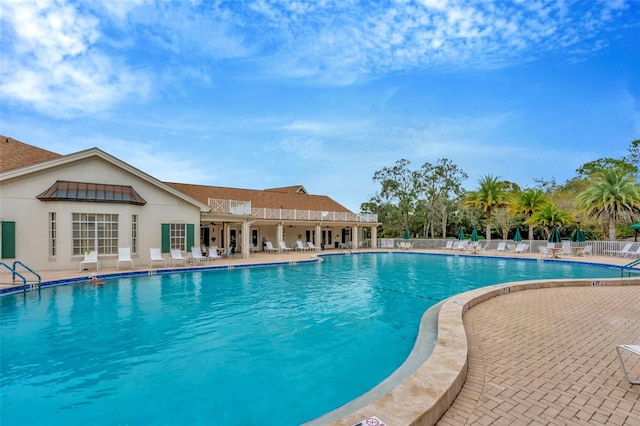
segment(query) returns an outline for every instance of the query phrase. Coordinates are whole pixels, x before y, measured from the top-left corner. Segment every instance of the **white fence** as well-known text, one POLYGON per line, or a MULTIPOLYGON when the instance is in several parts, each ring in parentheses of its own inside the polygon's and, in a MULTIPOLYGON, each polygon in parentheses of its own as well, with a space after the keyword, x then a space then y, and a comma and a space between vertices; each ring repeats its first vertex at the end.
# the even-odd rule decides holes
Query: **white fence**
MULTIPOLYGON (((572 248, 591 246, 592 248, 591 255, 596 255, 609 256, 619 254, 628 243, 633 243, 630 241, 587 241, 583 242, 570 242, 572 248)), ((446 239, 411 239, 410 241, 414 243, 413 247, 416 249, 438 249, 443 248, 448 240, 446 239)), ((520 242, 529 244, 528 251, 532 253, 539 253, 538 247, 548 245, 546 240, 524 240, 520 242)), ((401 238, 392 239, 384 238, 386 239, 379 238, 377 246, 382 248, 383 239, 386 246, 390 246, 393 240, 393 247, 398 247, 398 243, 407 241, 401 238)), ((499 242, 506 242, 508 246, 511 245, 514 247, 518 244, 512 240, 491 240, 488 244, 487 249, 496 249, 499 242)), ((640 242, 634 242, 629 250, 629 257, 635 254, 635 257, 640 257, 640 253, 635 253, 640 246, 640 242)), ((483 247, 487 244, 487 240, 480 240, 483 247)))
POLYGON ((237 215, 250 215, 254 218, 259 219, 287 220, 294 221, 335 222, 377 223, 377 214, 357 214, 349 212, 340 212, 286 209, 252 208, 250 201, 227 200, 215 199, 209 198, 208 203, 213 212, 226 213, 237 215))

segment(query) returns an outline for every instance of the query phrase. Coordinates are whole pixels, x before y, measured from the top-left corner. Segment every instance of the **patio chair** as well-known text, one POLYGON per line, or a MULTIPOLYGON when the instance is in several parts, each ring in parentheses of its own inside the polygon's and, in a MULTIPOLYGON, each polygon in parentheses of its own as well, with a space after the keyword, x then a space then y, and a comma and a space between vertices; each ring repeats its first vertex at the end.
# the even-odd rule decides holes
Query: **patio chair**
POLYGON ((288 252, 294 250, 291 248, 286 246, 286 245, 284 241, 280 241, 279 243, 280 251, 283 252, 288 252))
POLYGON ((218 250, 217 246, 212 246, 209 251, 208 258, 213 261, 218 260, 222 260, 222 257, 219 253, 218 255, 218 250))
POLYGON ((623 250, 607 250, 605 253, 612 255, 615 255, 621 257, 625 257, 628 253, 633 245, 633 243, 626 243, 622 249, 623 250))
POLYGON ((201 261, 202 262, 206 262, 207 259, 208 261, 208 257, 204 256, 200 247, 193 246, 192 248, 191 246, 191 254, 192 258, 196 263, 201 261))
POLYGON ((516 248, 515 247, 514 253, 519 254, 521 254, 528 250, 529 246, 529 244, 525 243, 519 243, 516 248))
POLYGON ((308 248, 310 247, 305 247, 302 242, 301 240, 297 240, 295 250, 297 251, 304 252, 310 249, 308 248))
POLYGON ((640 345, 633 345, 624 344, 620 345, 617 345, 616 349, 621 366, 624 375, 627 380, 630 384, 640 384, 640 379, 636 380, 632 380, 629 375, 626 367, 625 366, 621 350, 627 351, 634 355, 640 356, 640 345))
POLYGON ((265 250, 270 253, 275 253, 278 251, 277 249, 273 247, 272 243, 270 241, 266 241, 265 244, 265 250))
POLYGON ((458 245, 452 248, 455 250, 459 250, 461 251, 466 249, 468 245, 469 241, 470 240, 463 240, 456 244, 458 245))
POLYGON ((581 256, 585 256, 593 254, 592 253, 592 246, 590 245, 586 245, 579 255, 581 256))
POLYGON ((545 246, 538 246, 538 249, 542 257, 552 257, 552 253, 549 247, 545 246))
POLYGON ((149 263, 148 261, 149 268, 151 268, 154 262, 162 262, 164 268, 166 262, 165 258, 162 256, 161 249, 159 248, 150 248, 150 254, 149 263))
POLYGON ((133 271, 134 267, 134 263, 131 257, 131 251, 129 247, 121 248, 120 246, 118 249, 118 257, 116 267, 117 271, 119 268, 119 264, 122 262, 129 263, 131 264, 131 268, 133 271))
POLYGON ((572 255, 572 251, 571 242, 569 241, 563 241, 562 243, 561 250, 561 254, 570 256, 572 255))
POLYGON ((635 251, 631 251, 631 250, 626 253, 624 257, 629 257, 640 258, 640 244, 636 249, 635 251))
POLYGON ((314 245, 310 240, 308 243, 307 241, 307 245, 309 249, 310 250, 315 251, 319 251, 319 248, 314 245))
POLYGON ((440 249, 444 249, 448 250, 453 249, 453 245, 454 241, 452 240, 448 240, 446 244, 444 246, 440 247, 440 249))
POLYGON ((98 252, 96 251, 90 251, 89 253, 85 254, 84 259, 84 260, 80 262, 79 270, 80 272, 83 270, 83 266, 86 265, 94 264, 96 268, 96 271, 99 271, 99 266, 100 266, 98 258, 98 252))
POLYGON ((183 256, 180 249, 171 249, 170 251, 171 255, 171 259, 172 265, 173 267, 175 265, 176 261, 183 261, 185 267, 188 260, 189 259, 183 256))
POLYGON ((503 252, 503 253, 507 251, 507 243, 505 242, 499 242, 495 250, 498 252, 503 252))

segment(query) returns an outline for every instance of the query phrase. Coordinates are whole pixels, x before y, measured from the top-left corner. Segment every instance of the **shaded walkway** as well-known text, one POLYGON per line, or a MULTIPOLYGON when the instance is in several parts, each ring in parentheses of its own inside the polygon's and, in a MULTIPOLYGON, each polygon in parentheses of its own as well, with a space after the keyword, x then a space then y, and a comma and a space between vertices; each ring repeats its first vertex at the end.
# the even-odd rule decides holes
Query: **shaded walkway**
MULTIPOLYGON (((443 425, 605 425, 640 425, 640 386, 630 386, 621 373, 615 350, 616 345, 622 343, 640 343, 640 286, 624 286, 620 287, 581 287, 542 289, 517 292, 488 300, 470 309, 464 316, 464 323, 469 342, 469 367, 467 379, 460 393, 438 424, 443 425)), ((640 362, 635 358, 629 365, 636 374, 640 373, 640 362)))

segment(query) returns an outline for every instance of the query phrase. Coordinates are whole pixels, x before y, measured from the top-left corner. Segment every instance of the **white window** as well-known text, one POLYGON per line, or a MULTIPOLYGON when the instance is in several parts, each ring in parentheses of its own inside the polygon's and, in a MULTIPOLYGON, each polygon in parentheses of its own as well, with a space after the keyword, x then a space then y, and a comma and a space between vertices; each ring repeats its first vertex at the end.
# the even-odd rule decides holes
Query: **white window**
POLYGON ((97 250, 100 255, 117 254, 118 240, 118 214, 73 213, 72 218, 72 240, 73 254, 78 256, 83 255, 89 251, 97 250))
POLYGON ((138 253, 138 215, 132 215, 131 222, 131 252, 134 253, 138 253))
POLYGON ((49 215, 49 257, 56 257, 56 245, 57 231, 56 212, 50 212, 49 215))
POLYGON ((170 224, 170 245, 171 249, 175 249, 186 250, 186 224, 170 224))

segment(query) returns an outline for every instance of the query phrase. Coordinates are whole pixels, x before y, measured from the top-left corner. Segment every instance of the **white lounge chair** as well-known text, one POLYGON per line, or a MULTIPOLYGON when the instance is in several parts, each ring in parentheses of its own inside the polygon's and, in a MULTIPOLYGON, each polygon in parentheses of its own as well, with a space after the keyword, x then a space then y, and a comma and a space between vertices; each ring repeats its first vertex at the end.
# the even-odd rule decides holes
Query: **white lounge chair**
POLYGON ((310 240, 309 242, 307 242, 308 249, 314 251, 319 251, 320 249, 314 245, 310 240))
POLYGON ((590 245, 586 245, 579 255, 580 256, 587 256, 592 254, 592 246, 590 245))
POLYGON ((301 240, 297 240, 295 250, 297 251, 304 252, 310 249, 308 248, 310 247, 305 247, 302 242, 301 240))
POLYGON ((131 269, 134 269, 134 263, 131 257, 131 251, 129 247, 120 248, 119 246, 118 250, 117 269, 118 271, 119 267, 120 262, 128 263, 127 262, 131 264, 131 269))
POLYGON ((497 246, 495 250, 497 252, 501 252, 503 253, 507 251, 507 243, 503 241, 504 242, 498 242, 497 246))
POLYGON ((206 262, 208 259, 208 257, 203 255, 202 250, 200 247, 193 246, 195 247, 191 247, 191 254, 192 258, 196 263, 199 262, 206 262))
POLYGON ((542 257, 552 257, 552 252, 549 247, 545 246, 538 246, 539 251, 542 257))
POLYGON ((612 255, 616 255, 621 257, 625 257, 628 253, 633 245, 633 243, 626 243, 622 249, 623 250, 607 250, 606 253, 612 255))
POLYGON ((631 251, 631 250, 626 253, 624 257, 629 257, 640 258, 640 244, 636 249, 635 251, 631 251))
POLYGON ((212 246, 209 251, 208 256, 210 260, 222 260, 222 257, 218 252, 217 246, 212 246))
POLYGON ((444 246, 440 247, 440 249, 444 249, 448 250, 453 249, 453 246, 454 240, 448 240, 444 246))
POLYGON ((270 241, 266 241, 265 244, 265 250, 270 253, 275 253, 278 251, 277 249, 273 247, 272 243, 270 241))
POLYGON ((469 241, 470 240, 461 240, 457 245, 452 248, 456 250, 461 250, 461 251, 466 249, 468 245, 469 241))
POLYGON ((563 241, 562 243, 561 250, 561 254, 570 256, 572 255, 572 251, 571 242, 569 241, 563 241))
POLYGON ((159 248, 150 248, 150 254, 149 263, 148 261, 149 268, 151 268, 154 262, 162 262, 162 266, 165 267, 166 265, 166 261, 164 257, 162 256, 161 249, 159 248))
POLYGON ((176 261, 183 261, 185 267, 188 260, 189 259, 183 256, 182 257, 182 253, 180 249, 171 249, 170 251, 171 255, 171 259, 172 265, 173 267, 175 265, 176 261))
POLYGON ((514 253, 519 254, 521 254, 528 250, 529 246, 529 244, 525 243, 519 243, 516 248, 515 247, 514 253))
POLYGON ((98 252, 96 251, 90 251, 90 252, 86 254, 85 253, 84 260, 80 262, 80 265, 79 269, 80 273, 83 270, 83 266, 86 265, 94 264, 96 268, 96 271, 99 271, 99 266, 100 266, 98 258, 98 252))
POLYGON ((618 345, 616 348, 618 356, 624 376, 630 384, 640 384, 640 380, 633 380, 631 379, 625 366, 621 350, 627 351, 634 355, 640 356, 640 345, 632 345, 624 344, 622 345, 618 345))
POLYGON ((281 252, 285 252, 292 251, 293 249, 289 247, 287 247, 284 241, 280 241, 279 244, 280 250, 281 252))

